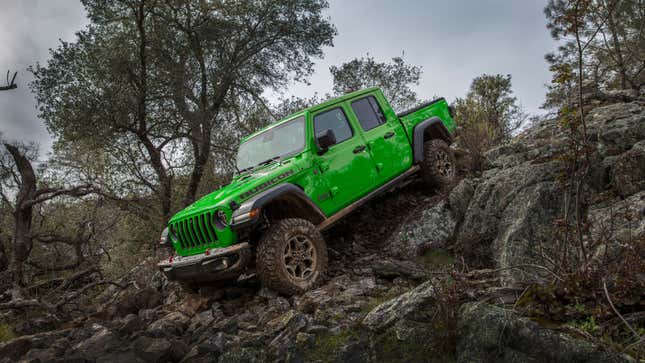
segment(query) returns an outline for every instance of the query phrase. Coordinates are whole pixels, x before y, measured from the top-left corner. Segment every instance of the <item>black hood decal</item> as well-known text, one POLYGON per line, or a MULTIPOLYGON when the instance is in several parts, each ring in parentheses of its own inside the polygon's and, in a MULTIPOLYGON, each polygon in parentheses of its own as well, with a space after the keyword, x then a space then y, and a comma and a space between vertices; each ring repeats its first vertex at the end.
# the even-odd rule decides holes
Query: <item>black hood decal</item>
POLYGON ((295 173, 293 170, 289 170, 276 176, 257 186, 239 195, 241 200, 245 200, 261 191, 262 191, 273 185, 274 185, 289 176, 295 173))

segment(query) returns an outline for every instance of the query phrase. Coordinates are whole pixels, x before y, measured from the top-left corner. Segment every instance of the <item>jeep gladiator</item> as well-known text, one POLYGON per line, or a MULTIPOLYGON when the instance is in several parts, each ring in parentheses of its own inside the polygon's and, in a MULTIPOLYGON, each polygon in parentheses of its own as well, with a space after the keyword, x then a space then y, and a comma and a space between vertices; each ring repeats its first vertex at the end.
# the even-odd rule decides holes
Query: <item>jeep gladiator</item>
POLYGON ((298 112, 243 139, 240 144, 236 160, 238 171, 229 184, 205 196, 173 216, 161 236, 161 244, 173 248, 173 255, 157 265, 170 280, 178 280, 187 288, 194 289, 204 282, 233 280, 254 268, 265 286, 285 294, 300 294, 325 280, 328 258, 324 239, 321 232, 375 196, 419 176, 429 187, 441 187, 452 182, 456 171, 455 158, 449 146, 456 127, 451 109, 443 97, 397 115, 379 88, 370 88, 344 95, 298 112))

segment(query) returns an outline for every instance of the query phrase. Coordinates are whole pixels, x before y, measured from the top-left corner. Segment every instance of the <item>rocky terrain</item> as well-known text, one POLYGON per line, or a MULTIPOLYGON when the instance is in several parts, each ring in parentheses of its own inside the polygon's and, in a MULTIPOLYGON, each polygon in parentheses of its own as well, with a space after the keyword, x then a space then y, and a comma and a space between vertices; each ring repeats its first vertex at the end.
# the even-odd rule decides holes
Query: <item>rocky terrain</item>
MULTIPOLYGON (((555 328, 526 317, 514 309, 527 283, 544 281, 550 277, 544 266, 557 238, 554 223, 562 209, 562 192, 557 182, 564 163, 558 156, 567 143, 555 121, 546 121, 530 128, 509 143, 486 153, 486 170, 480 175, 466 177, 449 192, 433 193, 416 183, 371 202, 327 234, 332 277, 323 286, 299 296, 287 298, 260 287, 257 277, 247 276, 235 286, 203 288, 199 294, 187 294, 154 271, 155 256, 133 269, 132 275, 136 282, 123 292, 113 286, 102 294, 100 308, 90 316, 60 325, 34 319, 22 325, 19 337, 0 345, 0 361, 131 362, 238 362, 263 361, 308 362, 350 361, 355 362, 440 362, 447 361, 470 362, 628 362, 634 359, 559 328, 555 328), (453 269, 462 270, 459 294, 447 282, 453 269)), ((597 147, 584 196, 585 209, 592 223, 592 234, 612 241, 603 247, 618 255, 626 240, 645 237, 645 102, 633 101, 595 107, 589 114, 589 136, 597 147), (611 222, 611 234, 606 236, 607 224, 611 222)), ((645 296, 642 290, 634 308, 643 311, 645 296)))

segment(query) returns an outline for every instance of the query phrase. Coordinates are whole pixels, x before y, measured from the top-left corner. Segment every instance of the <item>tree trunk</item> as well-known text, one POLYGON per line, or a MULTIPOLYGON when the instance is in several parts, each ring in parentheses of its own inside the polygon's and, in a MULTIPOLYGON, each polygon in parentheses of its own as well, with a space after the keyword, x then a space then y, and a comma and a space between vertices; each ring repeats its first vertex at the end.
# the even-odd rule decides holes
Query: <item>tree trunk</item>
POLYGON ((148 131, 147 119, 148 113, 147 105, 148 101, 148 67, 147 34, 145 24, 147 14, 145 0, 140 0, 135 9, 136 22, 139 39, 139 67, 138 92, 138 102, 137 113, 138 123, 137 136, 144 146, 149 156, 151 165, 156 173, 160 186, 157 195, 159 199, 161 209, 160 224, 163 228, 170 217, 171 210, 172 184, 171 178, 162 162, 162 151, 160 147, 155 146, 149 136, 148 131))
POLYGON ((621 47, 620 41, 618 37, 618 32, 615 21, 612 9, 609 10, 607 21, 612 38, 612 42, 614 46, 614 52, 615 52, 618 69, 618 72, 620 76, 620 81, 621 89, 627 89, 628 76, 623 54, 621 47))
POLYGON ((21 177, 21 185, 16 197, 15 209, 13 213, 15 221, 14 231, 12 241, 13 248, 11 262, 11 269, 14 276, 14 284, 23 285, 23 265, 30 255, 33 245, 31 234, 31 226, 33 206, 31 202, 36 197, 36 177, 32 166, 28 159, 23 155, 17 147, 9 144, 4 144, 14 160, 21 177))
POLYGON ((0 273, 4 272, 5 271, 9 268, 9 260, 6 253, 5 245, 3 241, 0 241, 0 273))

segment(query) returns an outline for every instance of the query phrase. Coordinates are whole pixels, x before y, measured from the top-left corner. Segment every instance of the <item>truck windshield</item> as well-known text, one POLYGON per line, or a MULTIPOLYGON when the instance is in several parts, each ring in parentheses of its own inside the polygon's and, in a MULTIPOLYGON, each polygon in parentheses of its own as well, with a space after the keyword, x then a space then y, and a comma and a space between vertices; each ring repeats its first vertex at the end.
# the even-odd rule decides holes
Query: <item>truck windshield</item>
POLYGON ((238 151, 236 162, 238 170, 243 171, 264 163, 292 154, 296 153, 304 149, 305 145, 305 123, 304 116, 301 116, 265 131, 255 136, 241 144, 238 151))

